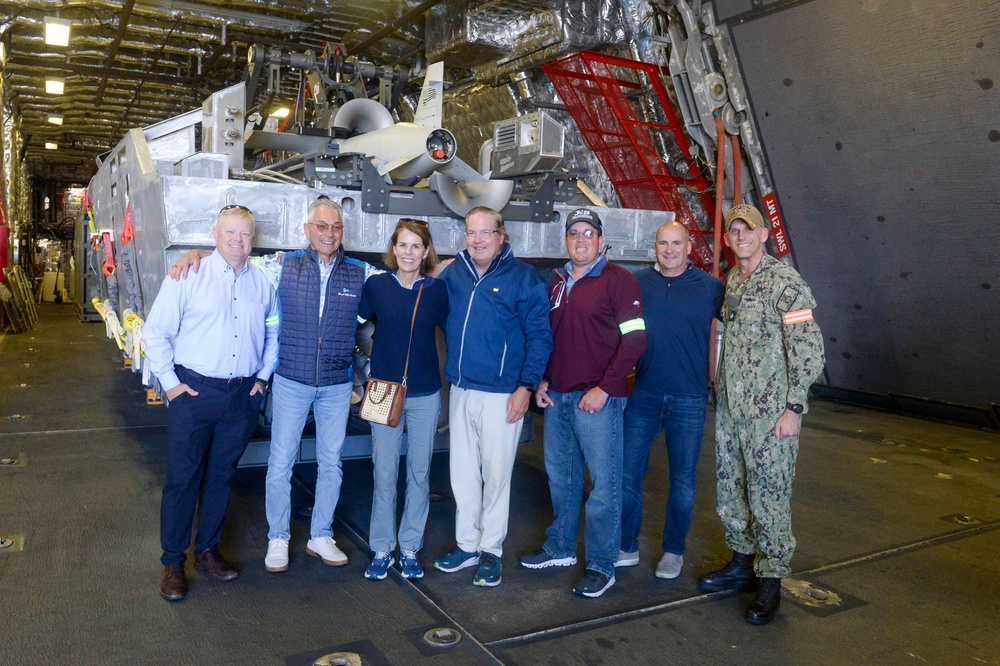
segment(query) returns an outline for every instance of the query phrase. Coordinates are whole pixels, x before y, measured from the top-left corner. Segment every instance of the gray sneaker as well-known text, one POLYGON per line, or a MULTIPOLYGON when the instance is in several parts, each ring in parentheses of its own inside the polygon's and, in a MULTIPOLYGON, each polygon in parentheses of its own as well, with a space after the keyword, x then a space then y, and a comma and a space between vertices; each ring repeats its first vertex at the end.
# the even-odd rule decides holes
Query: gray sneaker
POLYGON ((639 551, 628 552, 620 550, 618 556, 618 558, 614 566, 617 568, 635 566, 639 564, 639 551))
POLYGON ((681 571, 683 564, 683 556, 670 553, 664 553, 655 570, 655 577, 663 579, 673 579, 678 577, 681 571))

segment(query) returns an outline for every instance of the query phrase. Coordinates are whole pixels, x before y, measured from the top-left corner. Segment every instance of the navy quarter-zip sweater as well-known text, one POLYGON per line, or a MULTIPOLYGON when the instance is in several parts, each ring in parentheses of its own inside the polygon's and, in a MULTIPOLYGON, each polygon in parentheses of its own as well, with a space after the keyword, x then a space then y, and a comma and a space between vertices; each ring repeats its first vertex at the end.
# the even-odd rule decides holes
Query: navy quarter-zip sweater
POLYGON ((723 300, 724 287, 718 279, 695 267, 689 259, 687 270, 679 276, 668 278, 652 267, 640 271, 636 276, 641 287, 646 329, 647 346, 637 365, 634 389, 681 396, 702 396, 707 394, 709 359, 709 342, 711 321, 718 316, 723 300))

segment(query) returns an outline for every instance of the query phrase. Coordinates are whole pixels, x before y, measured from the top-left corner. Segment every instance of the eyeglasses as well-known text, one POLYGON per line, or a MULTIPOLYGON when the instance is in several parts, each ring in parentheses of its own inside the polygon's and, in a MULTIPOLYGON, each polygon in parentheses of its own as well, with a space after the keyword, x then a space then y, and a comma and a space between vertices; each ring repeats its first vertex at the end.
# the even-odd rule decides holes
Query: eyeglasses
POLYGON ((253 212, 248 208, 241 205, 231 204, 225 206, 220 210, 219 215, 221 215, 227 212, 234 210, 239 210, 253 216, 253 212))
POLYGON ((596 237, 599 235, 596 229, 590 228, 591 229, 577 230, 572 230, 567 232, 566 236, 570 238, 576 239, 582 237, 587 239, 591 239, 596 237))
POLYGON ((322 234, 331 233, 339 233, 344 230, 344 226, 340 224, 314 223, 308 223, 315 227, 318 232, 322 234))
POLYGON ((494 234, 499 233, 499 230, 494 229, 492 230, 484 230, 476 231, 470 230, 465 232, 465 237, 469 240, 474 240, 478 238, 480 239, 487 240, 494 234))

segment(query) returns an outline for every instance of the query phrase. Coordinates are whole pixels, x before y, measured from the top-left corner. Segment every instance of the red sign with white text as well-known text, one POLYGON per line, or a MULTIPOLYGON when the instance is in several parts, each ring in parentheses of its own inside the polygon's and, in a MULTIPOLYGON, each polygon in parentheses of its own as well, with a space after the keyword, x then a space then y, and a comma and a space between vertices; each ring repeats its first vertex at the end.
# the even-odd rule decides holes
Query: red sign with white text
POLYGON ((790 248, 787 234, 777 204, 776 195, 772 192, 767 194, 763 198, 764 212, 768 220, 775 246, 777 250, 778 258, 783 257, 790 252, 790 248))

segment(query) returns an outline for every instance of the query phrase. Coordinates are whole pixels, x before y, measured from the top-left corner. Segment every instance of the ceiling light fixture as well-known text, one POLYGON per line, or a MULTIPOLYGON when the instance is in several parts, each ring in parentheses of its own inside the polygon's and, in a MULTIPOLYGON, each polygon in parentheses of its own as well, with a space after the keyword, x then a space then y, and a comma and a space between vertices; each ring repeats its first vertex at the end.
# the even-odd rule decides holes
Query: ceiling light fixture
POLYGON ((64 120, 64 116, 60 114, 52 114, 47 116, 47 121, 50 123, 56 125, 63 125, 64 120))
POLYGON ((64 94, 65 86, 65 78, 46 77, 45 84, 45 89, 48 94, 59 95, 64 94))
POLYGON ((52 150, 57 150, 58 148, 58 144, 53 142, 45 142, 45 149, 52 150))
POLYGON ((56 46, 68 46, 71 28, 73 23, 72 20, 46 16, 44 17, 45 43, 56 46))

